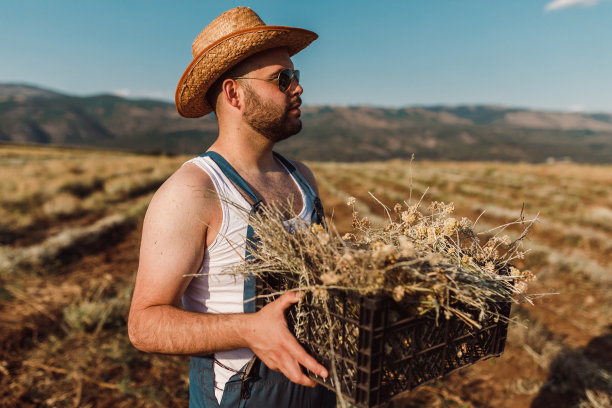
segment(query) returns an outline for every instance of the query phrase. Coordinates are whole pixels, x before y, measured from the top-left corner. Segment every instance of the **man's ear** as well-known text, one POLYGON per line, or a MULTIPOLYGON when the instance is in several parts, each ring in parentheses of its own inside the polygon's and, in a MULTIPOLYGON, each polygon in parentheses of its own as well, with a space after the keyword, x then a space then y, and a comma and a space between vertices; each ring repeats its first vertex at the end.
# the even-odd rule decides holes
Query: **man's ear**
POLYGON ((233 79, 226 79, 222 84, 222 89, 221 93, 227 104, 235 108, 240 109, 242 105, 241 100, 241 93, 237 82, 233 79))

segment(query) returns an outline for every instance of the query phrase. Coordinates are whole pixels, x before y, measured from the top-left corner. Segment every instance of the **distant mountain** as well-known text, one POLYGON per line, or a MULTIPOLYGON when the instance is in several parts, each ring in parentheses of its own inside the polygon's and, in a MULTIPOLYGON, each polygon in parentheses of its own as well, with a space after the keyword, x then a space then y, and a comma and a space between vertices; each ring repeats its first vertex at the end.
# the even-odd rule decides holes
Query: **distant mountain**
POLYGON ((181 118, 172 104, 150 100, 132 100, 110 95, 83 97, 70 96, 22 85, 5 85, 0 85, 0 141, 29 142, 68 145, 83 145, 96 147, 115 148, 146 152, 161 151, 175 153, 200 151, 214 141, 217 133, 217 125, 214 118, 210 117, 195 121, 181 118))
MULTIPOLYGON (((365 106, 346 107, 332 106, 306 106, 302 108, 303 131, 278 145, 278 150, 293 157, 309 160, 357 161, 408 158, 414 153, 417 159, 450 160, 491 160, 541 162, 551 158, 594 163, 612 163, 612 113, 563 113, 494 106, 435 106, 394 109, 365 106)), ((22 84, 0 84, 0 141, 116 148, 134 151, 196 154, 205 150, 217 136, 217 124, 213 115, 197 119, 186 119, 179 116, 173 104, 150 100, 133 100, 111 95, 76 97, 22 84)))

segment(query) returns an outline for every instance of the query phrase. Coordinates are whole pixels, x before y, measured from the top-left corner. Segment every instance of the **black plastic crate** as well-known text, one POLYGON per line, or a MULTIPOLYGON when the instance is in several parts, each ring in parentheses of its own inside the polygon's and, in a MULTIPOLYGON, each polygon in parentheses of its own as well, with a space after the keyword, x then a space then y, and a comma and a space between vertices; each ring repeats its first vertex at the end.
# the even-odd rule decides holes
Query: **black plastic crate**
MULTIPOLYGON (((338 385, 343 395, 347 400, 359 407, 382 407, 394 396, 481 360, 500 355, 504 349, 507 331, 507 321, 502 316, 509 317, 511 304, 507 303, 498 303, 500 318, 491 318, 481 323, 482 329, 475 328, 455 317, 446 320, 443 315, 436 318, 435 311, 415 316, 409 306, 382 296, 367 296, 339 291, 329 291, 329 296, 324 305, 313 305, 308 294, 302 303, 299 317, 295 306, 290 308, 287 317, 289 326, 306 350, 328 369, 330 375, 326 380, 309 372, 312 379, 334 391, 338 385), (336 367, 338 384, 333 380, 332 365, 336 367)), ((286 288, 273 279, 266 279, 266 283, 258 280, 257 285, 258 295, 267 295, 286 288)), ((256 302, 258 310, 273 298, 259 297, 256 302)))

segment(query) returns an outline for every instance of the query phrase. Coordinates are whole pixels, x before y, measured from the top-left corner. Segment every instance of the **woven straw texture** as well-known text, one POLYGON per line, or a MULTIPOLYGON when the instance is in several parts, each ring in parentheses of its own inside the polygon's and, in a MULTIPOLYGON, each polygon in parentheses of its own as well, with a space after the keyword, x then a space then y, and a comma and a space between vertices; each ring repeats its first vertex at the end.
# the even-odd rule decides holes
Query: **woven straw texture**
POLYGON ((291 56, 302 50, 318 37, 314 32, 298 28, 279 26, 267 26, 254 11, 246 7, 238 7, 222 14, 210 23, 194 40, 192 48, 193 59, 178 83, 175 99, 178 112, 185 117, 200 117, 210 113, 212 109, 205 99, 205 94, 213 83, 226 71, 241 61, 259 52, 274 48, 285 47, 291 56))

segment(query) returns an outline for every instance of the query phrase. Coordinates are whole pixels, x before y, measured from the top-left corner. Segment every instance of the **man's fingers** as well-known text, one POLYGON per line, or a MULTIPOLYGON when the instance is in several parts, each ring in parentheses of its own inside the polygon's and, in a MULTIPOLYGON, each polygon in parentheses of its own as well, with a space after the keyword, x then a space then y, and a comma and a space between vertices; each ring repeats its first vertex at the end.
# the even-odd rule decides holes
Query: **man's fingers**
MULTIPOLYGON (((287 340, 289 347, 289 352, 297 363, 313 373, 321 377, 326 378, 328 377, 328 370, 323 366, 314 358, 309 354, 306 351, 292 335, 291 338, 287 340)), ((287 304, 289 305, 298 301, 300 293, 299 292, 285 293, 282 297, 290 295, 294 296, 293 300, 289 298, 282 300, 285 302, 292 302, 287 304)), ((309 379, 309 383, 315 383, 309 379)), ((301 369, 300 370, 300 374, 302 374, 301 369)))
POLYGON ((311 356, 300 346, 301 351, 295 356, 299 364, 307 369, 311 372, 323 378, 327 378, 328 372, 326 368, 319 363, 311 356))
MULTIPOLYGON (((263 361, 270 364, 268 366, 281 372, 292 382, 305 386, 312 387, 316 387, 316 382, 311 379, 302 371, 302 367, 319 376, 324 378, 328 378, 328 371, 311 356, 306 351, 299 343, 291 333, 287 330, 284 315, 284 311, 290 306, 298 302, 300 298, 301 292, 289 292, 284 294, 258 312, 263 322, 270 322, 281 317, 284 328, 276 326, 277 331, 269 338, 273 342, 267 341, 256 345, 266 345, 261 349, 258 347, 253 348, 263 361), (281 347, 269 346, 276 344, 281 347), (266 356, 271 358, 268 362, 266 356)), ((263 337, 269 337, 270 333, 263 337)))
POLYGON ((318 363, 316 359, 306 352, 306 351, 299 343, 295 338, 292 338, 290 353, 295 361, 300 365, 307 369, 311 372, 321 377, 325 378, 328 376, 328 372, 325 367, 318 363))
POLYGON ((282 372, 290 381, 305 386, 312 387, 316 387, 316 382, 311 379, 303 372, 302 367, 319 376, 325 378, 328 376, 328 371, 311 356, 306 351, 297 341, 292 335, 285 340, 284 351, 278 360, 277 370, 282 372))
POLYGON ((297 292, 287 292, 281 296, 275 301, 282 310, 286 309, 293 304, 298 302, 299 298, 297 292))
POLYGON ((315 382, 302 372, 300 365, 293 360, 287 360, 283 374, 291 381, 298 384, 309 387, 314 387, 318 384, 315 382))

